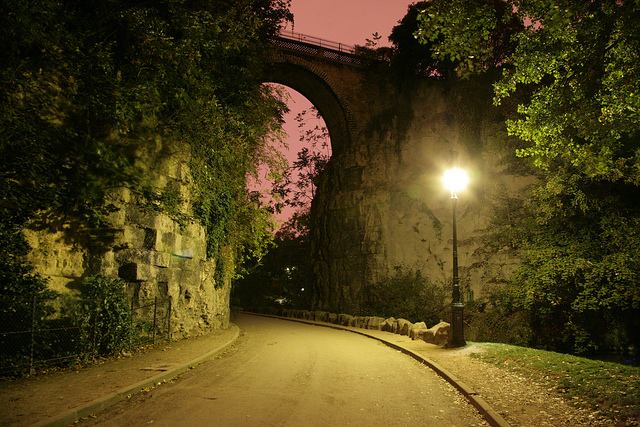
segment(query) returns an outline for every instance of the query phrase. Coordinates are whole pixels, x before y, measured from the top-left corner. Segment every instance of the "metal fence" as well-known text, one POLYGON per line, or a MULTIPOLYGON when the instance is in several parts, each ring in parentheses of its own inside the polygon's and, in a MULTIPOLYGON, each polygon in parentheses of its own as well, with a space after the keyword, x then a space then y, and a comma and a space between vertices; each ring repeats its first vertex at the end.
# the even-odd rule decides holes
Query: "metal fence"
POLYGON ((158 340, 171 340, 171 312, 172 308, 170 299, 161 299, 157 297, 150 301, 137 305, 132 301, 131 309, 132 317, 132 328, 139 344, 145 344, 154 343, 158 340))
MULTIPOLYGON (((32 314, 17 319, 17 325, 2 325, 0 332, 0 377, 9 377, 34 374, 38 371, 54 367, 64 367, 80 362, 86 362, 100 355, 101 330, 96 324, 96 316, 92 322, 79 322, 71 317, 61 317, 51 316, 40 320, 36 314, 39 301, 33 298, 29 312, 32 314)), ((131 304, 131 347, 134 348, 164 340, 171 340, 171 299, 156 298, 152 300, 131 304)), ((48 304, 59 308, 65 302, 61 299, 47 301, 48 304)))

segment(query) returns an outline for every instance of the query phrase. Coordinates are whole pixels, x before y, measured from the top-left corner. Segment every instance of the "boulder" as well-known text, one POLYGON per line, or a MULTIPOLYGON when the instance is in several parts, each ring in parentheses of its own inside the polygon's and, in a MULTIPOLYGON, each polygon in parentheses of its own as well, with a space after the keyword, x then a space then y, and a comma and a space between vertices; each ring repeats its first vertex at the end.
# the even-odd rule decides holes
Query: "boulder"
POLYGON ((414 340, 425 340, 424 337, 430 331, 426 328, 412 328, 410 332, 410 337, 414 340))
POLYGON ((366 324, 367 318, 362 316, 356 316, 354 320, 354 324, 353 326, 360 328, 364 328, 366 324))
POLYGON ((353 316, 348 314, 339 314, 338 317, 338 324, 345 326, 350 326, 351 323, 353 319, 353 316))
POLYGON ((312 320, 319 321, 327 321, 327 317, 328 313, 324 311, 317 310, 313 312, 313 316, 312 320))
POLYGON ((408 320, 400 318, 401 319, 397 319, 397 328, 395 332, 396 333, 402 335, 409 335, 409 330, 413 325, 413 323, 408 320))
POLYGON ((446 322, 441 322, 431 328, 428 329, 428 332, 423 339, 427 342, 441 346, 446 345, 448 341, 449 334, 450 328, 450 324, 446 322))
POLYGON ((385 331, 392 332, 396 320, 394 317, 390 317, 390 318, 385 319, 381 326, 381 330, 385 331))
POLYGON ((367 325, 367 329, 380 330, 385 320, 384 318, 375 316, 371 316, 368 320, 367 325))
POLYGON ((410 327, 409 332, 409 336, 413 339, 417 339, 416 336, 417 331, 421 330, 425 330, 428 329, 425 323, 423 322, 417 322, 410 327))

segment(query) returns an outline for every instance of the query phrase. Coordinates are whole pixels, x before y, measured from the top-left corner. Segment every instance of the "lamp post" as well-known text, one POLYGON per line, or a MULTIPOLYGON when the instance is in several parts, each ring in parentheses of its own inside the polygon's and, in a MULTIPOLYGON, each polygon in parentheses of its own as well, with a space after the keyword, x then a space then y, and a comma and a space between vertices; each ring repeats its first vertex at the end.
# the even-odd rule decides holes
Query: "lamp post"
POLYGON ((458 192, 462 191, 468 185, 469 179, 468 174, 462 169, 456 167, 446 171, 443 177, 443 182, 445 186, 451 193, 452 207, 452 226, 453 248, 452 252, 453 260, 453 274, 452 295, 451 318, 451 331, 449 338, 448 347, 459 347, 465 345, 463 319, 464 305, 462 301, 460 289, 460 282, 458 272, 457 238, 456 215, 456 211, 458 196, 458 192))

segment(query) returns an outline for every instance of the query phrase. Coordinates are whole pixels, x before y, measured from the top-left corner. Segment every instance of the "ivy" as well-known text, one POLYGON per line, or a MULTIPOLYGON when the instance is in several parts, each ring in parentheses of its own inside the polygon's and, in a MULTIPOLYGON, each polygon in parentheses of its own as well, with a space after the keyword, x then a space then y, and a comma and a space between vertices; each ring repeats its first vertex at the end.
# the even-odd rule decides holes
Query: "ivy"
POLYGON ((196 219, 206 226, 209 254, 216 257, 222 246, 231 244, 238 260, 247 251, 260 256, 271 237, 264 212, 250 201, 245 189, 245 177, 254 170, 267 134, 280 126, 279 116, 284 106, 260 85, 259 76, 267 36, 274 33, 283 19, 291 19, 287 0, 254 0, 198 2, 170 0, 147 3, 123 0, 69 1, 45 0, 3 1, 0 17, 0 37, 7 42, 0 54, 0 217, 8 230, 71 223, 77 235, 103 225, 105 214, 112 210, 107 197, 114 188, 127 187, 140 196, 140 203, 184 221, 196 219), (161 192, 151 189, 143 171, 134 164, 137 152, 159 141, 166 146, 181 145, 190 151, 195 218, 185 218, 179 207, 182 201, 171 187, 161 192))

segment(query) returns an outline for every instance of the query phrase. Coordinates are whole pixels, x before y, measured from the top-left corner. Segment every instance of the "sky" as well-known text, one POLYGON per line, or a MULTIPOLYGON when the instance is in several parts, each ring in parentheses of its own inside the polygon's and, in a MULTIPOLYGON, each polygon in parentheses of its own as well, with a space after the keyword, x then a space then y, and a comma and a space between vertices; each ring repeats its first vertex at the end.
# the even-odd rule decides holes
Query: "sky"
MULTIPOLYGON (((352 45, 357 44, 364 45, 366 40, 375 32, 383 36, 380 43, 388 44, 388 37, 392 29, 406 13, 408 6, 415 2, 406 0, 292 0, 291 9, 294 15, 294 31, 305 34, 352 45)), ((291 25, 286 28, 291 30, 291 25)))
MULTIPOLYGON (((407 0, 291 0, 291 10, 294 15, 294 23, 286 26, 284 31, 292 31, 349 45, 365 45, 367 38, 372 38, 372 33, 379 33, 382 37, 378 42, 378 46, 389 46, 388 37, 392 29, 406 13, 409 5, 415 2, 407 0)), ((290 99, 288 103, 290 112, 285 115, 285 123, 284 128, 288 135, 285 143, 288 148, 282 148, 283 153, 290 162, 294 160, 301 147, 299 140, 300 135, 297 124, 294 119, 298 113, 311 107, 311 103, 303 96, 294 90, 288 90, 290 99)), ((285 210, 282 214, 275 216, 279 222, 283 222, 292 214, 291 210, 285 210)), ((262 177, 262 184, 251 184, 265 188, 269 186, 262 177)))

